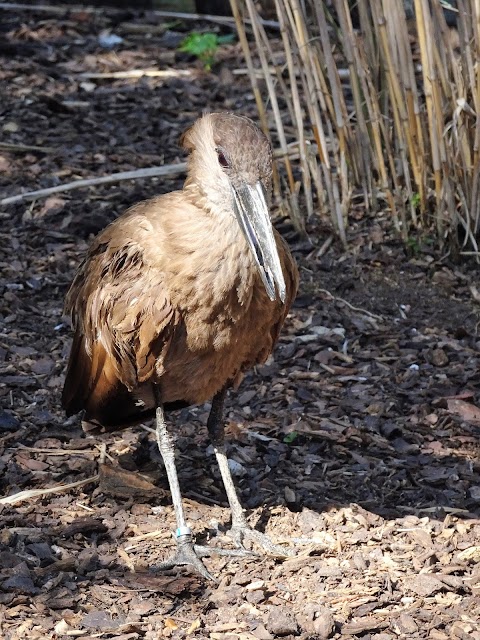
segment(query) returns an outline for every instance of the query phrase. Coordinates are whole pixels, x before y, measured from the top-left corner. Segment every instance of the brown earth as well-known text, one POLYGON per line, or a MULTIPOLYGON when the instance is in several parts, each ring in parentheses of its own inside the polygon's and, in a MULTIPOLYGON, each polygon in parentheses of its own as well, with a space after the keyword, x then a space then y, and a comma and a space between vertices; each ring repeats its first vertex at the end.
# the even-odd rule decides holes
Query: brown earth
MULTIPOLYGON (((237 485, 251 522, 296 552, 284 561, 275 558, 205 559, 218 583, 207 583, 187 569, 158 574, 148 570, 172 551, 174 520, 166 479, 152 433, 140 427, 94 439, 83 436, 78 417, 66 420, 58 402, 71 334, 62 313, 63 298, 90 237, 134 201, 179 187, 181 180, 150 179, 72 191, 42 199, 0 207, 0 319, 0 479, 2 496, 89 479, 83 486, 0 506, 0 637, 6 640, 52 638, 198 638, 267 640, 276 637, 392 639, 397 638, 480 638, 480 522, 478 297, 475 265, 457 266, 420 245, 412 258, 389 232, 388 212, 374 221, 358 210, 350 230, 351 251, 343 253, 335 241, 326 249, 329 228, 312 220, 309 243, 298 237, 287 220, 278 223, 296 254, 301 270, 301 291, 271 363, 249 374, 228 405, 229 457, 236 462, 237 485)), ((182 157, 177 144, 180 132, 204 110, 233 110, 255 117, 254 101, 246 76, 234 72, 244 66, 237 45, 226 46, 210 74, 175 48, 192 23, 176 23, 149 36, 126 26, 159 22, 148 14, 72 11, 62 14, 12 10, 0 14, 0 198, 77 179, 176 161, 182 157), (80 74, 152 67, 192 71, 192 77, 91 79, 80 74), (124 40, 109 52, 99 46, 98 34, 108 28, 124 40)), ((177 429, 179 470, 189 521, 200 541, 226 546, 229 512, 204 425, 209 407, 198 407, 171 415, 177 429)))

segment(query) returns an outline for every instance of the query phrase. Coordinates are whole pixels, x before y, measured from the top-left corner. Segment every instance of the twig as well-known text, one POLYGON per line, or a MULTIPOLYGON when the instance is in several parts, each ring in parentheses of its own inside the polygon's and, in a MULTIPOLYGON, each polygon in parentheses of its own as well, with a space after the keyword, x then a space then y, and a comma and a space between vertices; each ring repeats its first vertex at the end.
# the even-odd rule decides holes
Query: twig
POLYGON ((47 12, 60 14, 64 14, 74 8, 59 7, 55 7, 46 5, 42 5, 34 6, 25 4, 17 3, 0 3, 0 9, 13 10, 35 10, 41 12, 47 12))
POLYGON ((13 495, 4 497, 0 499, 0 505, 6 504, 9 505, 17 504, 19 502, 33 498, 56 493, 85 485, 90 483, 95 482, 99 479, 99 474, 80 481, 64 485, 59 485, 54 487, 42 489, 26 490, 17 493, 13 495))
MULTIPOLYGON (((117 13, 121 10, 113 8, 108 8, 108 12, 88 6, 76 5, 61 8, 50 5, 31 5, 19 3, 0 3, 0 9, 20 10, 24 10, 55 13, 62 15, 81 10, 92 14, 109 13, 117 13)), ((164 11, 155 10, 148 13, 154 16, 168 19, 179 20, 203 21, 234 26, 234 18, 227 16, 219 16, 207 14, 188 13, 164 11)), ((279 29, 279 24, 277 21, 261 19, 260 21, 263 26, 268 28, 279 29)), ((250 23, 247 19, 245 22, 250 23)))
MULTIPOLYGON (((87 449, 77 449, 79 450, 71 449, 72 450, 64 449, 54 449, 31 447, 19 444, 15 448, 15 450, 19 450, 31 453, 46 454, 50 456, 81 455, 98 455, 97 452, 87 449)), ((13 450, 13 448, 9 448, 9 450, 13 450)))
MULTIPOLYGON (((234 26, 235 22, 234 18, 229 16, 217 16, 206 14, 185 13, 164 11, 155 11, 152 12, 155 16, 174 19, 200 21, 205 21, 234 26)), ((275 29, 279 29, 279 21, 260 19, 260 23, 265 27, 275 29)), ((251 24, 251 20, 245 19, 246 24, 251 24)))
POLYGON ((318 289, 319 292, 326 294, 334 301, 338 301, 344 304, 349 308, 354 311, 358 312, 366 316, 381 322, 384 320, 382 316, 372 313, 362 308, 353 305, 344 299, 333 295, 332 293, 325 289, 318 289))
POLYGON ((6 205, 25 200, 33 200, 47 196, 56 193, 63 192, 79 188, 119 182, 125 180, 132 180, 142 178, 165 176, 171 177, 185 172, 187 167, 187 163, 176 163, 157 167, 153 167, 131 171, 121 172, 97 178, 87 179, 83 179, 57 186, 28 192, 0 200, 0 205, 6 205))
POLYGON ((173 78, 181 76, 182 77, 191 77, 198 74, 198 71, 189 69, 167 69, 163 70, 153 69, 133 69, 128 71, 106 72, 86 72, 80 73, 77 77, 84 79, 125 79, 147 77, 154 77, 173 78))
POLYGON ((45 153, 50 153, 56 150, 52 147, 44 147, 28 145, 0 142, 0 149, 7 151, 35 151, 45 153))

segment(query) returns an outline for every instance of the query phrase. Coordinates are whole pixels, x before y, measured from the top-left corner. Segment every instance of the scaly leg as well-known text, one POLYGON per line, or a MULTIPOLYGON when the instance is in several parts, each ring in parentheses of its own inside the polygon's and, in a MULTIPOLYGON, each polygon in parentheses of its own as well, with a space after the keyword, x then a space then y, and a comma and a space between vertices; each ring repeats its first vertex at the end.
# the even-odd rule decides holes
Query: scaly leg
POLYGON ((232 526, 229 533, 233 538, 238 548, 244 548, 243 541, 249 539, 256 543, 268 553, 282 558, 293 554, 289 549, 273 543, 267 535, 251 528, 247 522, 243 509, 237 495, 229 467, 225 449, 224 438, 223 405, 226 394, 226 387, 215 395, 207 423, 208 432, 212 443, 232 514, 232 526))
POLYGON ((175 534, 177 545, 177 550, 171 557, 152 568, 156 570, 169 569, 181 565, 191 565, 205 578, 214 580, 199 558, 216 553, 222 555, 237 556, 246 554, 234 551, 211 548, 193 544, 191 530, 186 524, 180 488, 175 463, 174 441, 167 428, 163 408, 159 403, 156 410, 156 431, 158 446, 164 462, 170 488, 176 519, 177 528, 175 534))

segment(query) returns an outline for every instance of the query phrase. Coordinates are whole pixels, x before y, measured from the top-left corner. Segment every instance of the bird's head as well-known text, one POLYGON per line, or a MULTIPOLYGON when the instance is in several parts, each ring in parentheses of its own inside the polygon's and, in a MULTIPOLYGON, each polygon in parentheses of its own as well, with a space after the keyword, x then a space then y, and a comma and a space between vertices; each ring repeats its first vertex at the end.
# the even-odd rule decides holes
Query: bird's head
POLYGON ((200 118, 182 136, 182 145, 190 152, 187 184, 192 185, 201 193, 204 205, 213 215, 232 216, 245 238, 257 267, 269 298, 274 301, 279 296, 284 303, 286 288, 269 213, 272 172, 272 153, 268 139, 251 120, 245 117, 226 113, 211 113, 200 118))

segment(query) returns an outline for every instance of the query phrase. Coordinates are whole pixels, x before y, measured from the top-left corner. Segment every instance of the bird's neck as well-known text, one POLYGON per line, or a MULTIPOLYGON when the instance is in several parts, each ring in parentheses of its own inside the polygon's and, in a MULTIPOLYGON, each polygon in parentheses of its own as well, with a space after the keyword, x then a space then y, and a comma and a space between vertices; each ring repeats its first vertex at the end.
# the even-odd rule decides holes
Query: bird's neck
POLYGON ((174 257, 170 264, 171 272, 176 284, 176 291, 189 306, 204 306, 208 300, 212 308, 219 306, 248 306, 260 280, 254 259, 236 219, 232 204, 221 208, 213 202, 205 202, 205 195, 199 191, 193 183, 185 187, 183 192, 194 206, 190 214, 180 220, 176 219, 176 234, 171 238, 172 246, 171 253, 174 257))
POLYGON ((232 206, 231 202, 212 185, 209 184, 209 179, 206 178, 201 186, 198 182, 189 175, 184 183, 183 192, 188 201, 203 212, 208 213, 217 218, 229 213, 232 206))

